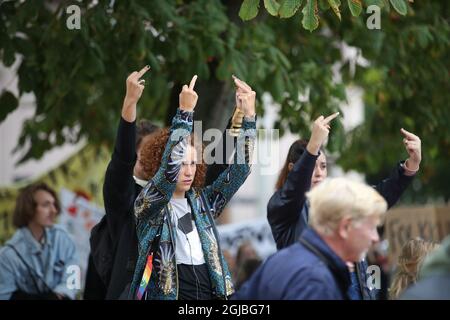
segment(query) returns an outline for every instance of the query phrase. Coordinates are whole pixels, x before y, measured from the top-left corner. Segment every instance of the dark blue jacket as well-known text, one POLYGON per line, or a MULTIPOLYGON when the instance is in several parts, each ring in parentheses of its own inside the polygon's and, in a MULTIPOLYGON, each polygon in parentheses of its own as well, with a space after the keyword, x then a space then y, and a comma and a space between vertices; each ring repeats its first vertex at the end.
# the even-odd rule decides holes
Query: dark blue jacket
MULTIPOLYGON (((310 188, 312 176, 314 169, 316 160, 318 156, 311 155, 306 149, 305 151, 288 174, 287 179, 282 188, 276 191, 269 201, 267 209, 268 215, 268 219, 278 250, 286 247, 296 242, 303 231, 308 225, 308 206, 305 194, 310 188)), ((394 205, 411 182, 414 177, 404 175, 404 170, 400 162, 390 176, 382 181, 374 187, 386 200, 389 208, 394 205)), ((363 299, 367 300, 376 298, 374 290, 368 290, 366 285, 367 281, 367 262, 356 263, 356 268, 363 299)))
POLYGON ((345 262, 333 252, 314 230, 308 228, 303 233, 299 242, 279 251, 267 259, 233 297, 237 300, 348 300, 347 292, 350 285, 350 276, 345 262))

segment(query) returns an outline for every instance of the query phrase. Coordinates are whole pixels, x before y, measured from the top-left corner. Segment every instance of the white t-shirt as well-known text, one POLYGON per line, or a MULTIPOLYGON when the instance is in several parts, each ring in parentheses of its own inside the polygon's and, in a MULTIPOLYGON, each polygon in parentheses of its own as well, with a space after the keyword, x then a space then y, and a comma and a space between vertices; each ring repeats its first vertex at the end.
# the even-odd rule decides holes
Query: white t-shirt
POLYGON ((181 199, 171 199, 170 203, 172 207, 172 214, 171 221, 176 230, 176 258, 177 264, 198 265, 205 263, 202 247, 197 229, 191 213, 191 208, 186 198, 181 199))

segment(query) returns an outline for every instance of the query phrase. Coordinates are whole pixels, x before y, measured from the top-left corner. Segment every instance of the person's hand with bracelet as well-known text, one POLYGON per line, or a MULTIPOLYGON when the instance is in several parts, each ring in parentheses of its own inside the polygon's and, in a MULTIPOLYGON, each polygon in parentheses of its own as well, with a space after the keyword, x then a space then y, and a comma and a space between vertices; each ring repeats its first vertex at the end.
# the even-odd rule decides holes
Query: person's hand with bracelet
POLYGON ((405 171, 405 175, 410 176, 415 175, 419 169, 421 160, 421 141, 419 137, 409 132, 402 128, 401 130, 400 130, 404 137, 403 142, 408 153, 409 157, 403 164, 403 168, 405 171))

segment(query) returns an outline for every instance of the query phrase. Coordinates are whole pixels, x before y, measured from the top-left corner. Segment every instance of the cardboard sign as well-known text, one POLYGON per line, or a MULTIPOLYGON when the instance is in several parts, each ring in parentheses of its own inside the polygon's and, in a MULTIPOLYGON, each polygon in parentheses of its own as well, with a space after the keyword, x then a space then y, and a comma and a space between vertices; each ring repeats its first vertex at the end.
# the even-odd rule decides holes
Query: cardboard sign
POLYGON ((450 206, 442 207, 428 206, 422 207, 403 207, 390 210, 387 213, 385 226, 386 236, 389 242, 389 259, 391 264, 396 264, 398 255, 401 251, 403 245, 409 240, 418 237, 428 241, 437 242, 441 242, 443 238, 450 234, 450 206))

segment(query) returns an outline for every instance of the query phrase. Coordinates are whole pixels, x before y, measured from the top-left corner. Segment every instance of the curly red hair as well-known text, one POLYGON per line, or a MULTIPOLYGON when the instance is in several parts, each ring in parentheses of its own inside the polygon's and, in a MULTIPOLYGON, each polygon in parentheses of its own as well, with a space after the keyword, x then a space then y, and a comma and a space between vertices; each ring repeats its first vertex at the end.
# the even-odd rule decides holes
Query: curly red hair
MULTIPOLYGON (((162 128, 164 129, 159 129, 155 132, 145 137, 142 141, 142 145, 140 157, 140 161, 142 166, 145 179, 150 180, 156 173, 160 167, 162 158, 170 133, 168 128, 162 128)), ((191 187, 200 188, 204 185, 206 175, 207 165, 202 161, 199 161, 196 166, 196 173, 191 187)), ((195 138, 193 134, 191 134, 190 144, 194 147, 195 138)), ((198 158, 201 160, 201 157, 198 158)))

